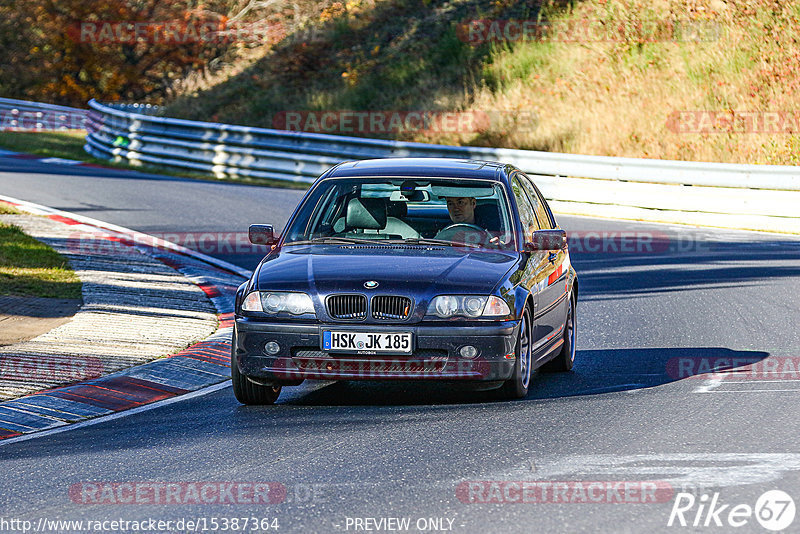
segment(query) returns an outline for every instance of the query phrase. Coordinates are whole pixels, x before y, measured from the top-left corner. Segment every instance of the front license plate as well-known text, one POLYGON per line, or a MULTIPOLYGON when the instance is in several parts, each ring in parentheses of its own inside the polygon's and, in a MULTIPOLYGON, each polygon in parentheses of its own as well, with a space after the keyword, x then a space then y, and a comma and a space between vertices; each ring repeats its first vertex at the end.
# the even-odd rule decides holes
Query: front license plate
POLYGON ((409 354, 413 353, 412 344, 412 333, 408 332, 396 333, 366 333, 347 331, 323 331, 322 349, 328 351, 345 351, 363 353, 380 353, 409 354))

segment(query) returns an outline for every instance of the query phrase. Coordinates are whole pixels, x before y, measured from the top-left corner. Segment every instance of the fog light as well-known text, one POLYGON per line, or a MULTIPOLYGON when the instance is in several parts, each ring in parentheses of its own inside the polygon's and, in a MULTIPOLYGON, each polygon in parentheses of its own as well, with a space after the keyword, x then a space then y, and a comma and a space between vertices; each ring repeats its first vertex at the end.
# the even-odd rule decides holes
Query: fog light
POLYGON ((467 345, 461 348, 460 351, 461 356, 468 359, 474 359, 478 354, 478 350, 476 347, 467 345))
POLYGON ((274 355, 278 353, 280 350, 280 346, 277 342, 273 341, 267 342, 264 348, 265 352, 270 355, 274 355))

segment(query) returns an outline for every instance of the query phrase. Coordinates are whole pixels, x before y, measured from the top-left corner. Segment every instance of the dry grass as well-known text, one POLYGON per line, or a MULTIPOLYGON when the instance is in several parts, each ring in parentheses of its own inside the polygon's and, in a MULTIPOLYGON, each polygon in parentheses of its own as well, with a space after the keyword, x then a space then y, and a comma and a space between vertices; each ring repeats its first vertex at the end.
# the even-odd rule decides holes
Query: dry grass
POLYGON ((12 205, 2 201, 0 201, 0 215, 13 214, 19 214, 20 212, 12 205))
MULTIPOLYGON (((459 22, 479 16, 486 3, 479 0, 352 0, 347 2, 336 2, 315 21, 282 41, 260 60, 226 82, 207 90, 183 95, 168 106, 166 114, 191 119, 203 119, 247 125, 273 127, 273 115, 281 112, 299 110, 450 110, 463 108, 469 97, 467 89, 474 83, 487 52, 486 48, 474 48, 458 39, 455 27, 459 22)), ((507 16, 505 9, 492 7, 487 16, 507 16)))
POLYGON ((670 117, 680 111, 705 111, 714 113, 800 111, 800 1, 660 0, 648 3, 625 0, 590 0, 565 7, 563 2, 546 2, 542 11, 549 20, 601 20, 611 28, 642 21, 679 21, 699 29, 704 40, 678 39, 642 40, 632 33, 621 39, 576 42, 542 41, 471 46, 455 39, 454 25, 472 18, 531 18, 538 14, 523 1, 505 0, 488 4, 474 1, 352 0, 350 13, 331 12, 316 24, 320 39, 304 42, 289 39, 237 75, 211 89, 181 98, 167 111, 181 116, 268 127, 274 113, 287 110, 465 110, 502 113, 505 118, 478 132, 435 133, 421 132, 395 134, 395 139, 605 155, 745 163, 800 164, 800 137, 797 130, 780 133, 731 132, 718 128, 707 133, 684 132, 670 126, 670 117))
POLYGON ((624 2, 607 2, 601 13, 600 2, 587 2, 568 15, 573 18, 602 16, 618 22, 626 18, 643 20, 679 17, 722 30, 719 40, 706 42, 526 43, 497 52, 485 79, 496 80, 494 89, 489 83, 478 89, 473 109, 530 109, 540 118, 534 128, 520 128, 515 132, 489 131, 481 139, 461 140, 465 142, 586 154, 746 163, 799 164, 800 148, 799 132, 776 134, 726 131, 721 129, 707 133, 685 133, 667 124, 672 114, 679 111, 742 112, 798 111, 800 96, 794 89, 800 78, 799 30, 790 23, 800 15, 797 3, 789 2, 777 5, 775 13, 767 14, 765 6, 730 6, 721 2, 669 2, 656 10, 626 6, 624 2), (526 72, 525 65, 535 65, 526 72))

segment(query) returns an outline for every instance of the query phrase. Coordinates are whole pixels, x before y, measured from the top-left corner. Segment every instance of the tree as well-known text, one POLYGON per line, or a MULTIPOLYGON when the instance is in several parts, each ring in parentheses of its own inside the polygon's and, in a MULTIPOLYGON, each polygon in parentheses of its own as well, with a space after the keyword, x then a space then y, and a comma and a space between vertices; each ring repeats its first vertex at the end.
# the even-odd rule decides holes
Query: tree
POLYGON ((242 35, 230 32, 230 20, 254 19, 257 9, 274 6, 278 1, 247 2, 228 0, 179 0, 168 2, 157 0, 129 0, 118 2, 99 0, 28 0, 0 7, 0 45, 7 56, 0 68, 0 91, 5 95, 70 105, 84 105, 88 99, 161 102, 175 83, 191 72, 203 72, 211 61, 228 54, 242 35), (236 10, 231 18, 230 9, 236 10))

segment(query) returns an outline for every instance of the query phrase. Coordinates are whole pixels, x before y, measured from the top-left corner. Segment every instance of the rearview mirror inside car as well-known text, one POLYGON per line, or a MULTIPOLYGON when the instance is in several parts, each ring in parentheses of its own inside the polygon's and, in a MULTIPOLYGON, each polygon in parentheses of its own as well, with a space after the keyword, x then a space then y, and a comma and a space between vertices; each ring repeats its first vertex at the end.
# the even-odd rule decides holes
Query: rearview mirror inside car
POLYGON ((524 248, 525 252, 530 252, 546 250, 561 250, 566 248, 567 242, 566 232, 563 230, 538 230, 533 232, 531 241, 526 242, 524 248))
POLYGON ((252 244, 269 245, 273 245, 278 242, 274 234, 272 225, 260 224, 249 225, 249 239, 252 244))
POLYGON ((419 189, 412 189, 403 191, 399 190, 393 191, 389 199, 391 201, 420 202, 426 202, 431 198, 427 190, 419 189))

